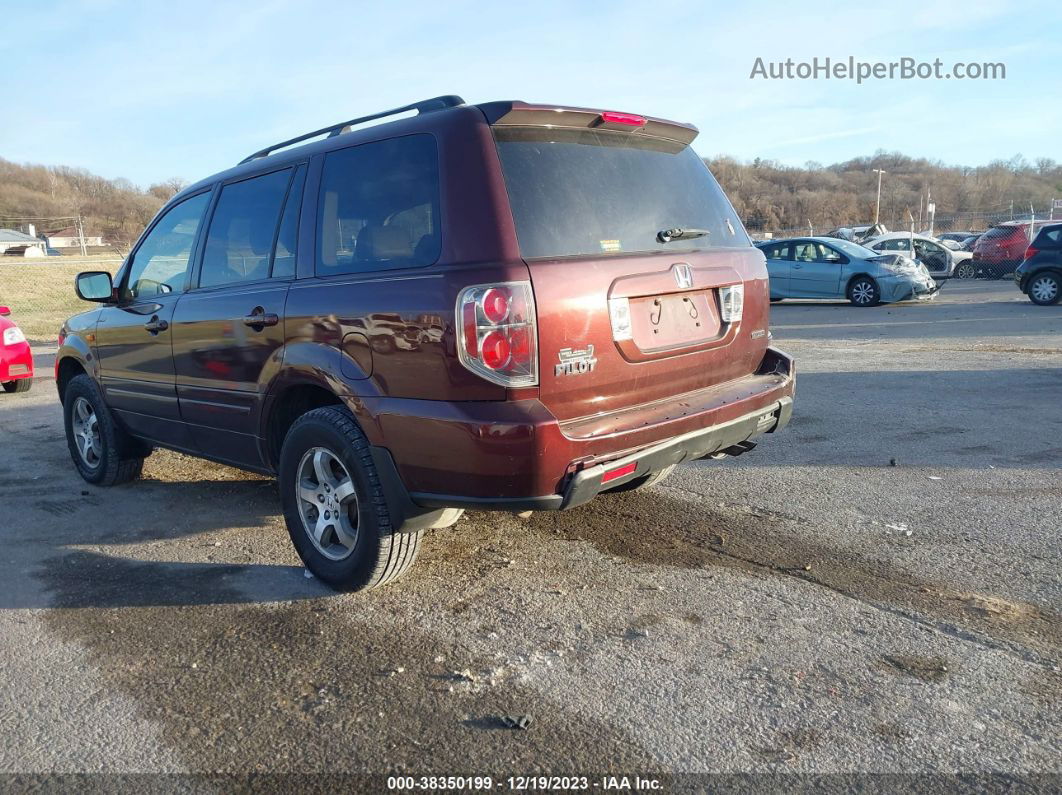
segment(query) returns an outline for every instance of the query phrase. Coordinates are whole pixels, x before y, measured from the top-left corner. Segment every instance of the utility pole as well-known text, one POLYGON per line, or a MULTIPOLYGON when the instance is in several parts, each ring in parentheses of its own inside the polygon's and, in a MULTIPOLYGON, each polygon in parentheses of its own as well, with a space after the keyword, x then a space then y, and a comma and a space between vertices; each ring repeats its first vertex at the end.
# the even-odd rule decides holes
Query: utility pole
POLYGON ((871 169, 878 174, 877 197, 876 201, 874 223, 876 226, 879 222, 880 210, 881 186, 882 176, 886 171, 882 169, 871 169))
POLYGON ((83 224, 81 215, 77 215, 77 227, 79 238, 80 249, 82 257, 87 257, 87 250, 83 224))

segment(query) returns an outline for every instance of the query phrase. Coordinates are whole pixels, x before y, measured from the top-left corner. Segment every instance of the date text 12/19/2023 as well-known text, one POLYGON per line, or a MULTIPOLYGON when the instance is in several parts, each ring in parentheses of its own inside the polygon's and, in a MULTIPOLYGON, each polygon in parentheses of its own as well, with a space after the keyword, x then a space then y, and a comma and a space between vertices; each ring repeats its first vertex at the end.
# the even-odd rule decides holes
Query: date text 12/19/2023
POLYGON ((422 791, 464 789, 484 791, 503 788, 512 791, 569 791, 588 790, 611 791, 658 791, 663 788, 659 779, 648 777, 619 775, 585 776, 551 776, 541 775, 511 776, 500 778, 489 776, 418 776, 400 775, 387 777, 387 789, 401 791, 422 791))

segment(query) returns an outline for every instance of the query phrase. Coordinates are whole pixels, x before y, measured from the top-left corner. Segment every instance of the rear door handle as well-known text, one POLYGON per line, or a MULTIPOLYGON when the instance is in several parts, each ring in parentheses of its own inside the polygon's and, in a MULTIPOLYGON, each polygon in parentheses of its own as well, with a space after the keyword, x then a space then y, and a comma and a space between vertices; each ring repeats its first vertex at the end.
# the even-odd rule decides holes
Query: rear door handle
POLYGON ((167 330, 169 326, 168 322, 164 319, 159 319, 157 315, 155 315, 143 326, 147 331, 154 335, 167 330))
POLYGON ((243 318, 244 325, 260 330, 267 326, 276 326, 279 322, 279 318, 277 314, 273 313, 266 313, 263 307, 256 307, 251 313, 243 318))

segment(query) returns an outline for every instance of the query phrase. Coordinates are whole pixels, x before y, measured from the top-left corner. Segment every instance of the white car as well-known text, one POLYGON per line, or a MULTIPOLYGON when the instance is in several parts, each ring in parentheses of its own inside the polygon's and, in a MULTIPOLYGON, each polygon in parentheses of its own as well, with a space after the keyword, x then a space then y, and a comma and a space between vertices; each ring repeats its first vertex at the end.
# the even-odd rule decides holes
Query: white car
POLYGON ((921 262, 935 279, 945 279, 953 276, 964 277, 964 268, 973 269, 969 261, 972 257, 972 253, 964 251, 955 251, 944 245, 937 239, 922 235, 905 232, 894 232, 873 238, 863 244, 867 247, 882 253, 899 254, 921 262))

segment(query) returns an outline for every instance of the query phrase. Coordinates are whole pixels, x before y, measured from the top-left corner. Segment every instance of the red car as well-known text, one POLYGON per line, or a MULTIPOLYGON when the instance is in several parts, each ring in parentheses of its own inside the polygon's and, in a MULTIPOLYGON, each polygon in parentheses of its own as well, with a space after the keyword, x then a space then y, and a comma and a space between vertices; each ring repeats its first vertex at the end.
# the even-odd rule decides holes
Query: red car
POLYGON ((972 250, 973 256, 970 261, 974 274, 990 278, 1000 278, 1009 273, 1013 273, 1023 259, 1031 240, 1043 225, 1053 223, 1051 220, 1036 221, 1030 233, 1030 221, 1013 221, 1000 223, 992 227, 977 239, 972 250))
POLYGON ((31 349, 23 333, 14 322, 7 318, 12 313, 7 306, 0 306, 0 359, 0 384, 5 392, 27 392, 32 385, 33 371, 33 362, 31 349))

